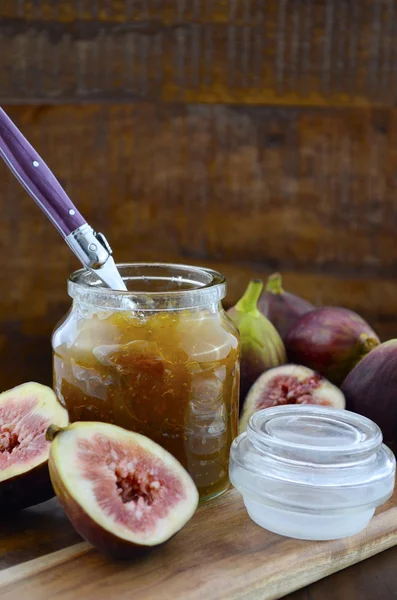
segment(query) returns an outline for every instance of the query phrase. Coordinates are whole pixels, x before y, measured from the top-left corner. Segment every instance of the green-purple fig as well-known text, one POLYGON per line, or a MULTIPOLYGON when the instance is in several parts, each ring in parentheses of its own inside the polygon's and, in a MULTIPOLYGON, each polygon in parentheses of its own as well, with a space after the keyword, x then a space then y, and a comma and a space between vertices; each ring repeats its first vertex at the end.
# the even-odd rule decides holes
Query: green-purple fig
POLYGON ((240 400, 241 407, 251 386, 262 373, 269 369, 286 363, 286 355, 283 342, 279 334, 273 325, 258 309, 257 305, 259 297, 263 289, 263 281, 253 279, 249 284, 244 294, 234 307, 228 310, 229 315, 239 330, 241 339, 240 400))

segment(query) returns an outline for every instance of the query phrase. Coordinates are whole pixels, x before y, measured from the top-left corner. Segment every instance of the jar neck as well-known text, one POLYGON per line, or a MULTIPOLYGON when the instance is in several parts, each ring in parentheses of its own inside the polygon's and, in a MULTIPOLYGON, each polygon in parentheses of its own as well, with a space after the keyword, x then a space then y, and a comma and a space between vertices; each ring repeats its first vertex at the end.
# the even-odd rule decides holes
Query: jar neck
POLYGON ((198 309, 204 309, 217 312, 221 306, 220 302, 226 294, 226 285, 225 278, 220 274, 209 269, 182 265, 155 263, 133 263, 116 265, 126 285, 128 291, 118 291, 105 288, 102 283, 96 275, 84 269, 74 272, 69 280, 68 291, 75 304, 87 306, 105 310, 134 311, 176 311, 198 309))

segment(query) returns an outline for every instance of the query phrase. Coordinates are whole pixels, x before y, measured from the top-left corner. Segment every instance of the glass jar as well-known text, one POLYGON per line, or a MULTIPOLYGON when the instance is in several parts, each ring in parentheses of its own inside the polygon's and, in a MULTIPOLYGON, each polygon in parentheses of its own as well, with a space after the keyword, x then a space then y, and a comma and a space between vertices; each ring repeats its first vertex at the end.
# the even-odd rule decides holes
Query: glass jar
POLYGON ((239 340, 237 330, 222 308, 221 301, 226 292, 225 278, 215 271, 191 266, 164 264, 125 264, 117 266, 129 291, 116 291, 105 288, 97 277, 87 270, 78 270, 69 278, 68 291, 73 300, 71 310, 58 325, 52 339, 53 350, 54 390, 62 404, 67 408, 71 421, 102 421, 112 423, 148 436, 171 453, 186 467, 196 484, 202 501, 217 496, 229 487, 228 466, 230 444, 237 434, 239 375, 239 340))
POLYGON ((257 524, 273 532, 294 538, 312 540, 326 540, 342 538, 356 534, 367 526, 377 507, 386 502, 392 495, 395 483, 396 462, 393 454, 382 442, 382 434, 378 426, 367 418, 346 410, 310 405, 284 405, 261 410, 252 415, 246 431, 234 440, 230 455, 230 475, 232 483, 242 495, 249 515, 257 524))

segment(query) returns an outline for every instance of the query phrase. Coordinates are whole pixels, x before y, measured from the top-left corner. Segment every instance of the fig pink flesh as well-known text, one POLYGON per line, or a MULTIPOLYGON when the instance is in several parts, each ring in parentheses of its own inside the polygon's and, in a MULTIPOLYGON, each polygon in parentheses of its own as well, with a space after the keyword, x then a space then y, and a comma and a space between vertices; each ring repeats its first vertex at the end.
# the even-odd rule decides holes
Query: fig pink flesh
POLYGON ((19 463, 24 463, 28 459, 30 461, 42 455, 44 449, 50 445, 46 440, 45 436, 46 430, 50 421, 41 415, 32 412, 37 404, 37 398, 26 398, 22 403, 10 398, 10 400, 0 406, 0 470, 4 470, 19 463))
POLYGON ((182 483, 161 460, 133 442, 128 443, 111 440, 98 433, 90 438, 78 440, 77 461, 82 477, 92 482, 94 494, 102 511, 129 530, 146 534, 155 529, 159 518, 166 517, 170 509, 187 497, 182 483))
POLYGON ((256 405, 257 410, 277 405, 294 404, 320 404, 326 406, 331 405, 331 402, 324 399, 320 401, 316 397, 315 392, 322 384, 325 380, 320 376, 316 374, 303 380, 299 380, 293 376, 280 375, 271 379, 263 391, 261 398, 256 405))

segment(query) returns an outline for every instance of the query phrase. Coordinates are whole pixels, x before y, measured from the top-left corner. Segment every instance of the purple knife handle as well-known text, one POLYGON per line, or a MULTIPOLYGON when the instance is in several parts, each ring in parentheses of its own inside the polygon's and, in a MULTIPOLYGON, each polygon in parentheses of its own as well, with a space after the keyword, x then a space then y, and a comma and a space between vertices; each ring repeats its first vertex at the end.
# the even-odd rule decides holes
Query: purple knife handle
POLYGON ((65 237, 82 225, 87 222, 74 205, 58 181, 42 159, 3 110, 0 107, 0 155, 22 185, 60 232, 65 237))

